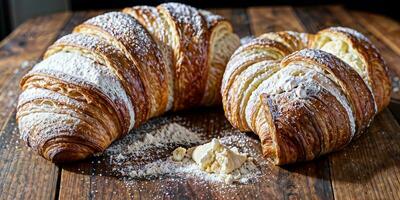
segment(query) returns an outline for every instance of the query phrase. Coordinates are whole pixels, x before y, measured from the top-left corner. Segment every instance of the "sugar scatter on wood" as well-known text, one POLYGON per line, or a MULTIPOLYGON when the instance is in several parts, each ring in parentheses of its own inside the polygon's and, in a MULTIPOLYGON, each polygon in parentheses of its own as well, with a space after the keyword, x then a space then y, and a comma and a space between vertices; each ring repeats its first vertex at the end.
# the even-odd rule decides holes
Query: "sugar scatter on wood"
POLYGON ((171 156, 174 149, 181 146, 187 148, 193 147, 207 142, 211 139, 205 135, 202 130, 192 130, 177 122, 167 122, 154 126, 154 122, 147 125, 132 132, 126 137, 114 143, 105 151, 104 155, 107 159, 108 164, 112 166, 112 171, 120 175, 128 185, 140 180, 153 180, 167 178, 175 178, 178 180, 192 179, 199 182, 218 183, 227 183, 228 185, 233 183, 244 184, 256 182, 263 174, 262 171, 268 163, 262 156, 259 140, 242 133, 234 131, 230 133, 223 132, 220 139, 222 144, 230 148, 237 148, 239 152, 248 154, 248 159, 240 168, 235 170, 230 174, 221 174, 209 173, 202 171, 198 165, 192 160, 189 154, 184 157, 182 161, 174 161, 171 156))

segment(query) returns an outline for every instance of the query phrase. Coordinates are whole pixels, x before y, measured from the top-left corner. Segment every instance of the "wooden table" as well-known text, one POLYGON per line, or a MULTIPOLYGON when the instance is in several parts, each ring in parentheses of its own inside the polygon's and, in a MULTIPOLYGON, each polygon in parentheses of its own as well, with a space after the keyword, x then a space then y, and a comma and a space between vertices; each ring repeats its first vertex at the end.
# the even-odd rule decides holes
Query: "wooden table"
MULTIPOLYGON (((203 185, 197 185, 189 181, 177 183, 169 179, 154 181, 140 181, 134 186, 126 186, 118 177, 99 175, 105 167, 94 159, 74 164, 58 166, 46 161, 29 150, 19 138, 15 117, 15 107, 19 91, 17 82, 31 67, 34 62, 40 59, 46 48, 58 38, 70 32, 74 26, 91 17, 102 13, 102 11, 92 11, 90 12, 63 13, 31 19, 22 25, 0 43, 0 191, 0 199, 107 199, 150 198, 159 197, 179 199, 216 198, 251 199, 255 198, 268 199, 400 199, 400 126, 393 116, 394 106, 378 115, 367 134, 342 151, 328 155, 314 161, 282 167, 270 166, 271 180, 261 183, 237 186, 236 188, 227 190, 216 187, 205 189, 203 185)), ((390 19, 377 15, 360 12, 350 12, 339 6, 319 7, 260 7, 245 9, 224 9, 212 10, 231 20, 237 33, 242 37, 250 35, 258 35, 265 32, 287 30, 315 32, 325 27, 341 25, 355 28, 368 36, 382 53, 390 68, 392 74, 400 75, 400 24, 390 19)), ((210 126, 210 120, 218 121, 209 130, 218 131, 228 126, 221 109, 207 109, 209 110, 179 113, 188 124, 194 126, 210 126)), ((399 99, 400 94, 393 94, 393 98, 399 99)))

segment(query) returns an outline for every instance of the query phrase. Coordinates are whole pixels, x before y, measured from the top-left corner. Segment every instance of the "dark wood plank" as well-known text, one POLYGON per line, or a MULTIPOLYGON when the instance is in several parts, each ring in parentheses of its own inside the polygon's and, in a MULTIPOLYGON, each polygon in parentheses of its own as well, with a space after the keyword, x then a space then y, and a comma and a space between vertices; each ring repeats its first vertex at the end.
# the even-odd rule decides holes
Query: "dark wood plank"
POLYGON ((249 14, 251 18, 251 28, 254 34, 257 35, 268 32, 289 30, 294 31, 305 31, 300 22, 297 20, 292 8, 287 6, 283 7, 253 7, 248 10, 249 14))
POLYGON ((396 21, 390 18, 385 16, 372 13, 358 11, 348 12, 367 29, 377 37, 381 40, 389 47, 399 55, 400 55, 400 24, 396 21))
MULTIPOLYGON (((276 176, 280 177, 272 188, 267 189, 268 193, 277 193, 278 190, 281 194, 280 198, 287 199, 291 198, 310 199, 333 199, 329 171, 329 163, 327 157, 323 157, 315 161, 282 168, 278 167, 271 167, 271 173, 276 176)), ((296 31, 304 31, 304 28, 294 13, 291 7, 258 7, 258 8, 249 8, 249 14, 251 17, 251 24, 252 30, 255 35, 259 35, 266 32, 275 31, 291 30, 296 31)))
MULTIPOLYGON (((377 116, 372 125, 369 129, 368 133, 343 150, 329 156, 330 160, 331 174, 334 195, 335 199, 395 199, 399 198, 399 193, 398 189, 400 184, 399 145, 398 133, 400 132, 399 126, 390 111, 386 110, 377 116)), ((328 7, 296 8, 296 13, 300 18, 309 31, 315 32, 324 27, 341 25, 354 28, 366 34, 383 53, 385 58, 389 55, 396 55, 379 40, 361 25, 342 8, 337 7, 328 7)))
POLYGON ((248 36, 251 36, 250 23, 249 17, 246 10, 244 9, 210 9, 211 12, 218 14, 225 17, 230 20, 230 21, 235 32, 240 38, 248 36))
POLYGON ((25 61, 34 61, 39 59, 47 47, 57 36, 59 31, 70 17, 70 13, 62 13, 49 16, 36 18, 28 21, 18 28, 0 44, 0 116, 0 195, 0 199, 55 199, 57 191, 56 187, 59 171, 58 167, 46 161, 30 151, 20 139, 15 119, 15 111, 16 101, 18 94, 18 83, 20 78, 30 69, 31 65, 20 67, 21 63, 25 61))
POLYGON ((400 199, 400 137, 399 133, 400 127, 388 109, 377 116, 368 133, 342 151, 335 153, 330 156, 331 162, 331 173, 334 192, 335 199, 400 199))

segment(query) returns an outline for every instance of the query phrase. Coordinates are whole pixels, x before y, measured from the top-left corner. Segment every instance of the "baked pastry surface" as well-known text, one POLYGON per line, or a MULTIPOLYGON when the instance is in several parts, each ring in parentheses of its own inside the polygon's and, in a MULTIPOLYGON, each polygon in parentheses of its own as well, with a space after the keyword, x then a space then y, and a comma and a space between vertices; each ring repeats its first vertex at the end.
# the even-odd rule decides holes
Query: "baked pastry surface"
POLYGON ((340 27, 332 27, 321 31, 316 34, 299 33, 289 31, 263 34, 249 43, 239 47, 231 57, 223 77, 221 92, 225 114, 233 126, 243 131, 252 131, 260 137, 264 154, 273 159, 274 163, 278 165, 313 159, 319 156, 342 148, 362 134, 370 124, 376 114, 388 105, 390 98, 390 83, 386 66, 379 53, 369 40, 359 33, 352 29, 340 27))
POLYGON ((48 48, 43 60, 21 79, 22 94, 19 99, 17 117, 20 134, 29 146, 45 158, 54 162, 63 162, 83 159, 105 149, 115 140, 123 136, 133 128, 142 124, 150 118, 160 115, 170 110, 179 110, 202 105, 214 105, 221 102, 219 90, 224 69, 232 53, 240 44, 239 38, 233 32, 231 24, 222 17, 180 3, 165 3, 156 7, 140 6, 125 9, 121 12, 112 12, 94 17, 77 26, 72 33, 61 38, 48 48))

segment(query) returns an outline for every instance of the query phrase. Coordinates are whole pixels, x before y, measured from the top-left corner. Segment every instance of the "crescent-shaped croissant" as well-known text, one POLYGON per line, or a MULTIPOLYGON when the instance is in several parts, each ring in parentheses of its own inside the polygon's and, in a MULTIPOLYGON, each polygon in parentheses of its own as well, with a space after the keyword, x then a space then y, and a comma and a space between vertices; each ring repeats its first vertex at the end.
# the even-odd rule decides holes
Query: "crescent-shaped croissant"
POLYGON ((379 53, 367 38, 352 29, 340 27, 333 27, 320 31, 315 35, 288 31, 263 34, 249 43, 238 48, 232 56, 224 73, 221 91, 226 116, 233 126, 243 131, 252 131, 260 137, 264 155, 271 158, 278 165, 314 159, 319 156, 342 148, 362 134, 370 124, 375 114, 385 108, 389 103, 391 86, 386 67, 379 53))
POLYGON ((77 26, 72 33, 61 38, 48 48, 43 60, 34 67, 21 81, 22 94, 19 99, 17 117, 20 133, 27 144, 45 158, 55 162, 61 162, 79 160, 104 150, 115 140, 123 136, 132 129, 144 123, 150 118, 160 115, 170 110, 179 110, 202 105, 214 105, 222 102, 219 90, 224 69, 232 53, 240 44, 239 38, 233 33, 231 24, 222 17, 180 3, 165 3, 156 7, 140 6, 125 9, 121 12, 112 12, 94 17, 77 26))

